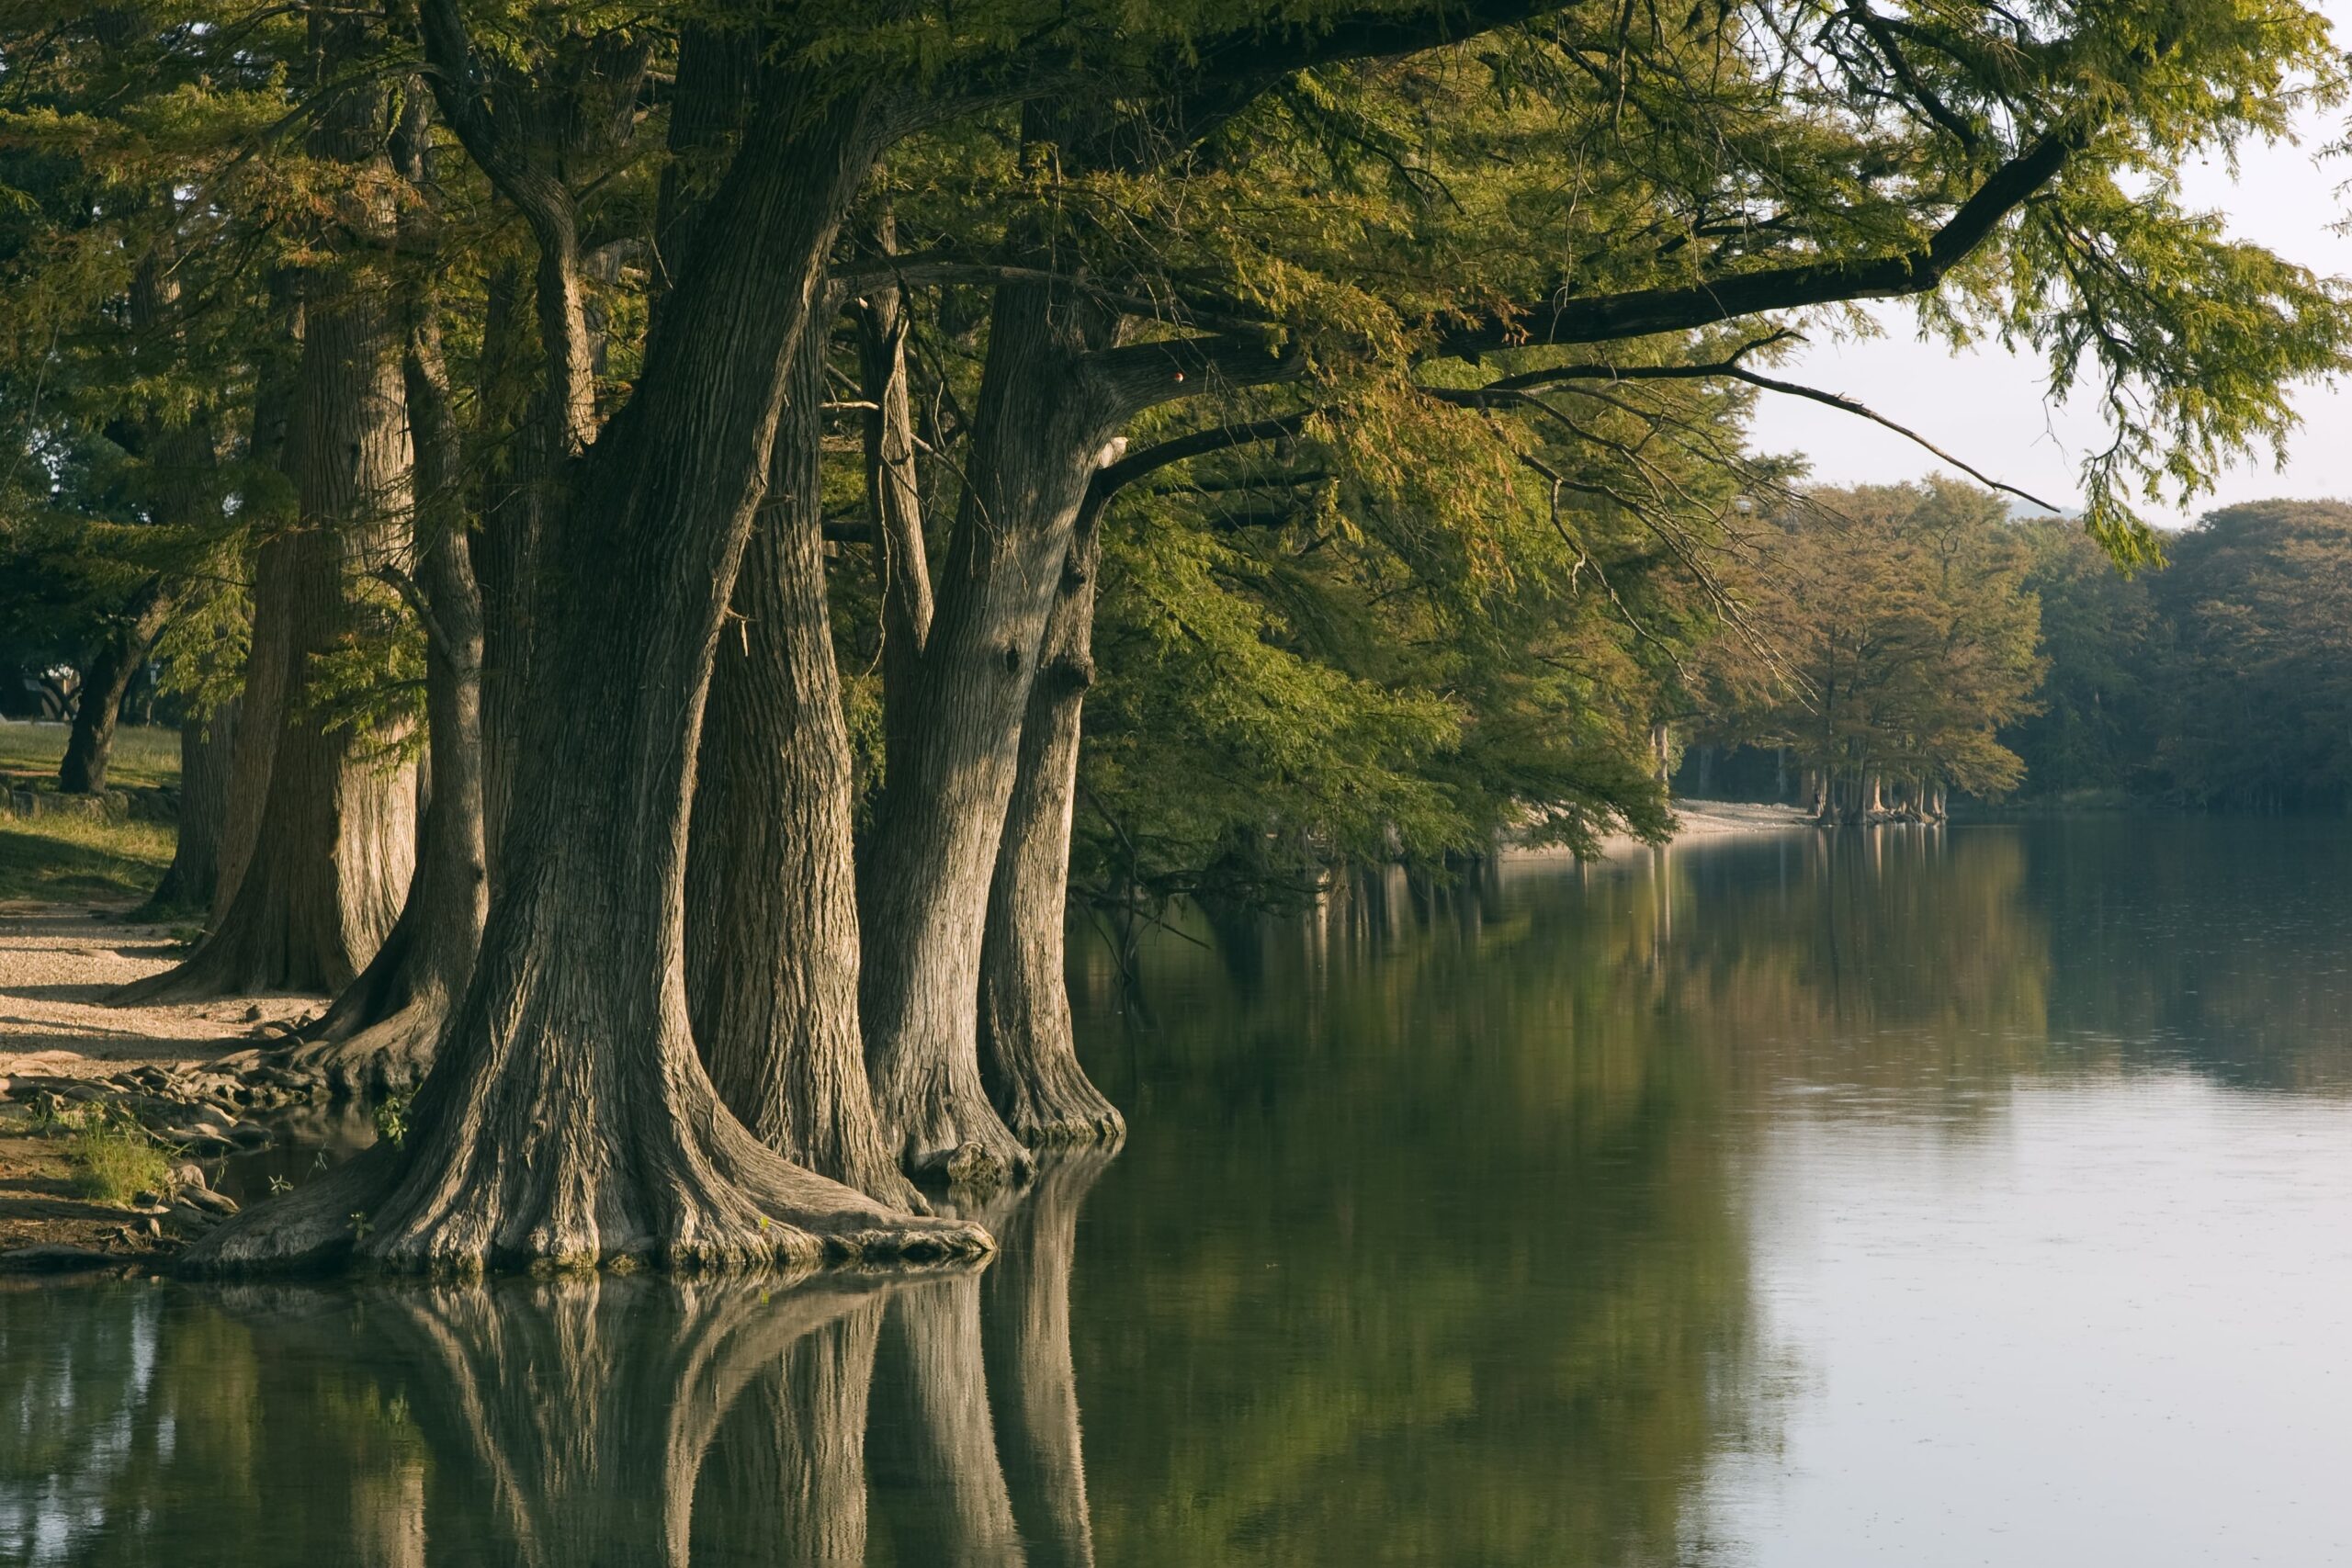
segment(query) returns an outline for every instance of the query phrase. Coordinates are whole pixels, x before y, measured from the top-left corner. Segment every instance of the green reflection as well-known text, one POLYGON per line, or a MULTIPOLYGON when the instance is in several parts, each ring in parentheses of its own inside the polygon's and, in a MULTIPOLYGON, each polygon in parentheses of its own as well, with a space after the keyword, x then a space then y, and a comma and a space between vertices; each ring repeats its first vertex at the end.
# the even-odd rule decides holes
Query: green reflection
POLYGON ((1745 1550, 1707 1506, 1728 1461, 1770 1456, 1821 1348, 1786 1348, 1766 1325, 1776 1214, 1759 1207, 1759 1159, 1816 1158, 1799 1132, 1824 1118, 1886 1122, 1895 1149, 2001 1134, 2021 1084, 2117 1085, 2181 1072, 2235 1086, 2341 1093, 2352 1004, 2352 826, 2119 820, 1790 835, 1696 845, 1603 865, 1520 862, 1446 887, 1374 876, 1306 922, 1202 921, 1149 943, 1136 997, 1099 946, 1076 947, 1075 990, 1091 1072, 1133 1113, 1128 1148, 1053 1163, 1035 1186, 978 1211, 1005 1244, 986 1269, 926 1277, 685 1283, 627 1277, 472 1287, 203 1288, 141 1282, 0 1292, 0 1562, 89 1565, 797 1564, 1670 1563, 1745 1550))

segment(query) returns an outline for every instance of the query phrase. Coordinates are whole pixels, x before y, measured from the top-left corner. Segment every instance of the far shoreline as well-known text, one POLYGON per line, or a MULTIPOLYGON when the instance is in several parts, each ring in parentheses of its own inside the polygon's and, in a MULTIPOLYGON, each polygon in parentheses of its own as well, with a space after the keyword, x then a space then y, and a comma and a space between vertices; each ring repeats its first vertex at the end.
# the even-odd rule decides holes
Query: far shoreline
MULTIPOLYGON (((1713 839, 1780 833, 1800 829, 1819 829, 1820 823, 1800 807, 1790 805, 1678 798, 1671 803, 1676 829, 1665 846, 1713 839)), ((1623 829, 1599 836, 1599 860, 1613 860, 1657 847, 1633 833, 1623 829)), ((1500 859, 1532 861, 1574 859, 1573 851, 1565 845, 1530 845, 1514 843, 1503 848, 1500 859)))

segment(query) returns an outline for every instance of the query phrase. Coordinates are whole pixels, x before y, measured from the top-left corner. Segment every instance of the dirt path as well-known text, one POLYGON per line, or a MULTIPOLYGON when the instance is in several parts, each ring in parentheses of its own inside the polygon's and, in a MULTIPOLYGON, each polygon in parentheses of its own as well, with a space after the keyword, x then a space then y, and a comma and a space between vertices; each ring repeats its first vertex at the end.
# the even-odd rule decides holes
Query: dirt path
MULTIPOLYGON (((170 967, 181 951, 154 926, 126 924, 117 909, 0 901, 0 1280, 22 1270, 74 1269, 98 1262, 134 1269, 162 1262, 188 1231, 179 1221, 94 1201, 76 1191, 64 1142, 38 1109, 82 1094, 137 1104, 120 1075, 148 1066, 179 1077, 234 1052, 255 1055, 254 1032, 264 1024, 307 1016, 321 1004, 316 997, 283 995, 222 998, 198 1004, 119 1008, 105 1000, 120 986, 170 967)), ((164 1114, 164 1122, 188 1121, 187 1115, 164 1114)))
POLYGON ((236 1048, 257 1023, 303 1015, 321 1005, 317 997, 286 995, 227 998, 194 1005, 130 1008, 108 1007, 104 999, 119 987, 169 967, 179 953, 154 927, 127 924, 94 910, 17 903, 0 904, 0 1076, 98 1077, 141 1064, 179 1065, 207 1060, 236 1048))

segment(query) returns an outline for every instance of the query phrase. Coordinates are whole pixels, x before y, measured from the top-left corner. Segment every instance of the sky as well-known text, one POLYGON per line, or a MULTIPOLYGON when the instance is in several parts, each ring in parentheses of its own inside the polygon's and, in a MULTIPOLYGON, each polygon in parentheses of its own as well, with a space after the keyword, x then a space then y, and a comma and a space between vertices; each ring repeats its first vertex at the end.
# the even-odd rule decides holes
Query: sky
MULTIPOLYGON (((2044 366, 1987 344, 1956 354, 1941 342, 1922 342, 1910 308, 1888 303, 1871 310, 1883 335, 1839 341, 1820 334, 1772 370, 1774 375, 1852 397, 1991 476, 2066 507, 2079 504, 2079 462, 2106 437, 2094 394, 2057 407, 2046 400, 2044 366)), ((2233 235, 2262 244, 2323 276, 2352 276, 2352 238, 2333 231, 2352 210, 2352 157, 2320 158, 2321 149, 2344 135, 2346 109, 2308 118, 2300 145, 2250 143, 2240 150, 2236 175, 2217 163, 2201 165, 2183 178, 2188 206, 2224 212, 2233 235)), ((2274 497, 2352 499, 2352 385, 2301 387, 2292 400, 2304 423, 2290 437, 2283 469, 2264 450, 2222 475, 2214 491, 2183 510, 2170 503, 2143 508, 2151 523, 2177 527, 2216 506, 2274 497)), ((1805 454, 1816 484, 1901 482, 1951 468, 1901 437, 1853 416, 1798 399, 1768 393, 1761 397, 1753 439, 1760 451, 1805 454)), ((2352 41, 2352 0, 2326 4, 2340 42, 2352 41)))

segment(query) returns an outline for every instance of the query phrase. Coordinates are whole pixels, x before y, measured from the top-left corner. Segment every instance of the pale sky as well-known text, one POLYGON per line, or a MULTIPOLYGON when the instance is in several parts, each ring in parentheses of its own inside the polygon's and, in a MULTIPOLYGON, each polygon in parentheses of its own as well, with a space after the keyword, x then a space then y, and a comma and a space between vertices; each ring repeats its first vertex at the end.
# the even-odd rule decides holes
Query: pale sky
MULTIPOLYGON (((2093 398, 2080 395, 2070 408, 2047 403, 2041 363, 1986 344, 1955 355, 1939 342, 1921 342, 1913 312, 1900 304, 1873 309, 1884 334, 1875 339, 1813 342, 1771 371, 1777 376, 1853 397, 1992 476, 2065 506, 2078 505, 2080 458, 2105 439, 2093 398)), ((2312 117, 2299 145, 2248 145, 2241 150, 2237 177, 2217 164, 2198 169, 2184 181, 2188 205, 2227 213, 2231 233, 2264 245, 2323 276, 2352 276, 2352 239, 2332 231, 2352 209, 2352 158, 2320 158, 2321 149, 2344 135, 2345 110, 2312 117)), ((2143 507, 2152 522, 2173 527, 2214 506, 2271 497, 2352 499, 2352 386, 2315 384, 2298 389, 2293 401, 2304 423, 2290 438, 2284 469, 2274 468, 2267 453, 2222 475, 2216 490, 2184 513, 2168 505, 2143 507)), ((1760 399, 1753 440, 1759 450, 1807 455, 1818 484, 1879 483, 1916 479, 1947 466, 1902 438, 1850 415, 1791 397, 1766 393, 1760 399)), ((2329 0, 2340 46, 2352 46, 2352 0, 2329 0)))

